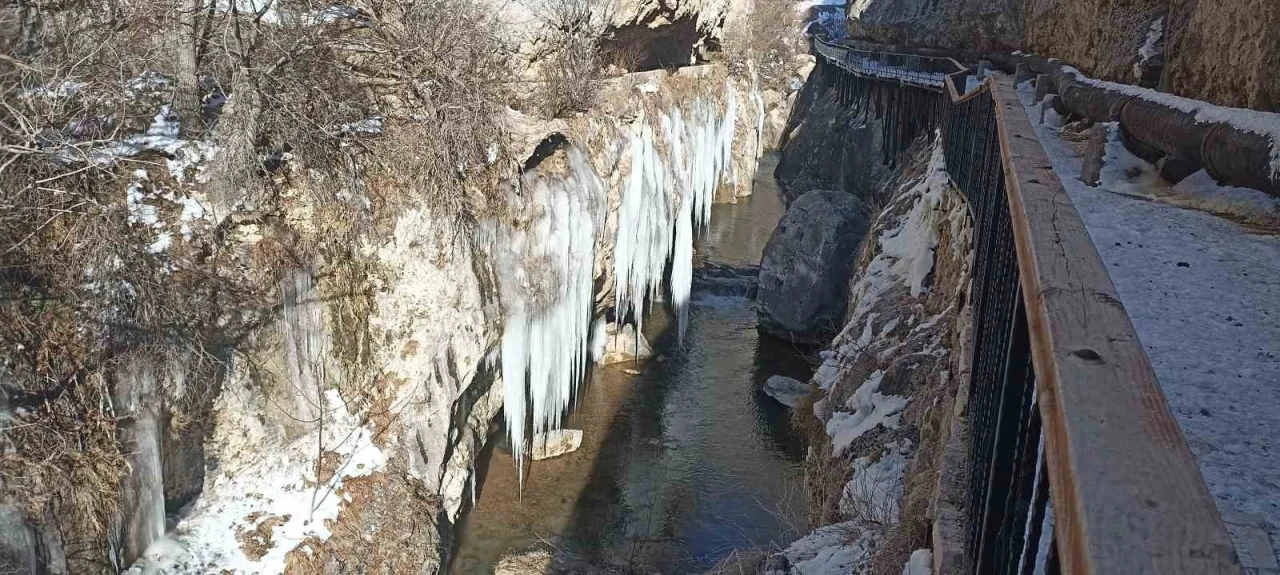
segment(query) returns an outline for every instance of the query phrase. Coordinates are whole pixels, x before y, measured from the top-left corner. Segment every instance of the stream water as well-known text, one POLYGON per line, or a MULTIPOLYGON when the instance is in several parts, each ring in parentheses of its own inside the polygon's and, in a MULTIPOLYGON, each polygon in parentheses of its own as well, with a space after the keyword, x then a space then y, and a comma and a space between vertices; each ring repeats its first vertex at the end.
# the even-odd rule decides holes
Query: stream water
MULTIPOLYGON (((785 343, 759 337, 755 314, 747 297, 699 292, 696 281, 688 331, 683 345, 677 342, 672 315, 659 304, 646 319, 644 330, 655 348, 655 359, 597 368, 577 401, 565 427, 585 431, 582 448, 568 455, 531 463, 521 497, 510 451, 491 447, 479 458, 481 481, 477 504, 462 520, 454 555, 454 573, 490 573, 502 555, 545 543, 567 549, 579 560, 641 570, 688 572, 706 569, 734 550, 784 543, 804 524, 803 445, 789 425, 789 411, 760 391, 768 376, 780 374, 807 380, 811 369, 803 355, 785 343)), ((761 163, 753 195, 737 204, 715 204, 710 228, 698 248, 699 261, 731 266, 758 265, 763 248, 784 210, 773 174, 776 158, 768 155, 761 163)))

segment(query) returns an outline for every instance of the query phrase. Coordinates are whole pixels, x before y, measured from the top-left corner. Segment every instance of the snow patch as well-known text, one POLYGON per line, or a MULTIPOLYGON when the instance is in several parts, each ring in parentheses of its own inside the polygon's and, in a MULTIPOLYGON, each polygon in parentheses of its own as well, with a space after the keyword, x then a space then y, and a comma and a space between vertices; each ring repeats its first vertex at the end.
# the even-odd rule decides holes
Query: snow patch
POLYGON ((310 536, 324 542, 330 535, 329 522, 336 520, 343 500, 342 487, 345 479, 366 476, 379 470, 387 463, 383 453, 373 444, 371 431, 349 412, 338 391, 330 389, 325 392, 325 420, 320 434, 310 433, 279 449, 262 449, 257 462, 234 474, 218 474, 206 478, 206 487, 190 515, 180 522, 174 531, 152 544, 128 573, 133 575, 209 573, 214 565, 218 573, 247 574, 284 572, 286 554, 310 536), (269 528, 272 546, 262 558, 253 560, 246 556, 237 538, 238 534, 251 532, 269 520, 276 524, 269 528), (331 478, 321 483, 316 476, 316 455, 322 451, 336 453, 342 463, 331 478))
POLYGON ((839 457, 861 436, 879 426, 895 430, 900 423, 901 413, 909 401, 906 397, 880 394, 879 388, 884 376, 884 371, 877 370, 860 386, 844 405, 845 410, 835 411, 826 425, 827 434, 832 438, 832 458, 839 457))
POLYGON ((936 222, 941 215, 940 207, 942 198, 949 185, 949 179, 941 146, 935 146, 925 174, 912 188, 896 201, 914 201, 911 210, 899 220, 898 226, 879 235, 880 253, 871 263, 863 277, 853 289, 852 299, 857 302, 852 318, 860 318, 868 311, 882 293, 898 281, 908 287, 912 297, 918 297, 926 290, 925 283, 933 268, 934 252, 938 239, 936 222))
POLYGON ((929 549, 920 549, 913 551, 908 561, 904 566, 903 575, 932 575, 933 560, 932 551, 929 549))
POLYGON ((880 458, 874 461, 869 457, 859 457, 853 461, 851 478, 843 488, 839 509, 844 516, 857 518, 864 521, 871 521, 884 525, 893 525, 899 521, 899 502, 904 494, 903 477, 912 447, 911 442, 906 439, 886 444, 880 458))
POLYGON ((858 573, 867 567, 877 544, 883 536, 880 530, 874 527, 864 527, 853 521, 824 526, 814 530, 806 536, 794 542, 783 551, 791 563, 793 573, 801 575, 846 575, 850 573, 858 573))

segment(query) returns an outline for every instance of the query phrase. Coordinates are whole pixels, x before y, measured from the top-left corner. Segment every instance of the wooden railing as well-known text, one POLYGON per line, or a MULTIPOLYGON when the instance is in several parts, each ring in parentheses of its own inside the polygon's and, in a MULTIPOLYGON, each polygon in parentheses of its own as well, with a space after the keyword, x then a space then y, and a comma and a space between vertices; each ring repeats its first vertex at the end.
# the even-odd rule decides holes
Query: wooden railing
MULTIPOLYGON (((1216 507, 1155 377, 1154 371, 1090 237, 1029 122, 1010 80, 997 73, 966 94, 956 84, 970 72, 959 66, 945 78, 937 111, 919 110, 941 127, 949 174, 967 199, 975 223, 972 297, 973 357, 968 415, 970 468, 968 570, 973 573, 1172 574, 1241 572, 1238 560, 1216 507)), ((837 45, 814 43, 820 57, 847 73, 893 82, 910 89, 934 88, 909 73, 887 77, 853 69, 867 51, 851 56, 837 45)))

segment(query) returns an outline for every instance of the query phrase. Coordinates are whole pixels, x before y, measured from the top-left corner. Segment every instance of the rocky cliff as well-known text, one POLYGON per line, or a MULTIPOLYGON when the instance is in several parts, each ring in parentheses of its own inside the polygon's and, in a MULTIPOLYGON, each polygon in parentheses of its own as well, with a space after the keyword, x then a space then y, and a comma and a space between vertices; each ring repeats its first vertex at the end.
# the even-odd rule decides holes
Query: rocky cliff
POLYGON ((1272 111, 1280 109, 1280 83, 1272 72, 1280 57, 1280 5, 1268 0, 1230 0, 1212 3, 1195 0, 1144 0, 1117 2, 1110 0, 1040 0, 988 2, 969 0, 850 0, 846 20, 852 37, 885 43, 973 51, 1025 51, 1058 58, 1094 77, 1112 81, 1149 85, 1182 96, 1224 105, 1272 111))

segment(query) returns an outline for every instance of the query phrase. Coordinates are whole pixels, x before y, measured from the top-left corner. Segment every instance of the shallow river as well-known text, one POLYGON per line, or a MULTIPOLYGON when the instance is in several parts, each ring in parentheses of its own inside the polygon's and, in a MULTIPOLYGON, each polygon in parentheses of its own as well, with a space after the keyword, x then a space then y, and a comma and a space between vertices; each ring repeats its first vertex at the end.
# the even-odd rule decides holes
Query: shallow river
MULTIPOLYGON (((683 346, 676 341, 672 318, 660 305, 646 318, 644 331, 654 344, 656 358, 637 364, 627 363, 595 369, 565 427, 584 430, 583 447, 569 455, 532 463, 520 498, 511 453, 499 447, 486 450, 478 464, 483 479, 475 507, 464 517, 455 546, 453 573, 490 573, 501 555, 545 542, 566 549, 582 560, 668 573, 703 570, 737 548, 765 547, 790 540, 804 520, 802 461, 805 447, 790 428, 788 411, 760 391, 765 379, 778 373, 807 380, 811 369, 807 360, 787 344, 759 338, 749 299, 701 294, 695 286, 689 326, 683 346)), ((761 251, 784 210, 772 175, 776 157, 762 160, 753 195, 738 204, 715 204, 710 228, 698 248, 698 260, 735 266, 758 265, 761 251)))

